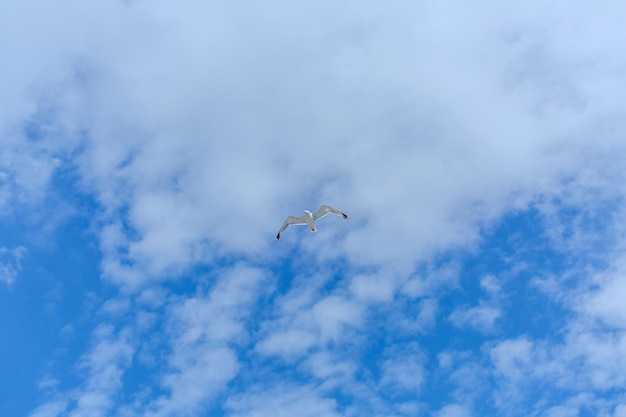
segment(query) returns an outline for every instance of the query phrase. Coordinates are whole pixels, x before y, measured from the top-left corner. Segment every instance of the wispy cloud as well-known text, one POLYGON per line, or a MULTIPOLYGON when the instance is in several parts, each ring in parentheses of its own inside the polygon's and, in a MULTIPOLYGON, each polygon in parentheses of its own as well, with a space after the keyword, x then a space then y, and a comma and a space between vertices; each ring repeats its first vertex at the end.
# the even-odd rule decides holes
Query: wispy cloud
POLYGON ((84 378, 84 384, 69 392, 55 395, 61 399, 56 399, 36 409, 30 416, 43 417, 49 417, 62 415, 95 417, 107 415, 117 408, 115 400, 123 386, 122 377, 131 362, 134 350, 128 329, 117 332, 111 324, 103 324, 94 330, 91 343, 90 349, 82 358, 78 364, 78 368, 84 378))
POLYGON ((167 327, 171 340, 171 353, 168 357, 166 370, 162 372, 160 384, 165 393, 146 405, 146 411, 142 415, 161 416, 195 414, 200 407, 225 389, 227 383, 237 375, 240 365, 237 352, 233 347, 245 342, 248 336, 244 322, 249 318, 252 313, 266 275, 257 269, 241 265, 223 272, 216 283, 204 294, 174 302, 170 308, 171 312, 167 327))
POLYGON ((413 395, 417 394, 422 386, 426 381, 426 373, 424 368, 425 356, 417 344, 409 344, 408 346, 388 348, 385 354, 385 358, 381 364, 381 375, 380 384, 383 389, 387 389, 395 393, 409 393, 413 395))
POLYGON ((350 331, 362 325, 363 321, 363 307, 355 302, 338 295, 329 295, 300 311, 295 317, 283 316, 267 324, 269 334, 257 344, 257 351, 268 354, 301 354, 306 352, 311 346, 321 346, 331 343, 344 343, 350 331))
POLYGON ((10 287, 13 285, 18 275, 22 268, 21 259, 26 251, 25 247, 19 247, 11 249, 5 247, 0 247, 0 281, 10 287))
POLYGON ((471 307, 460 307, 455 309, 447 318, 456 326, 461 327, 469 327, 485 333, 493 332, 496 320, 501 316, 501 311, 497 308, 491 306, 481 305, 471 307))
POLYGON ((445 406, 436 413, 434 415, 437 417, 470 417, 473 415, 470 410, 466 407, 462 405, 456 404, 451 404, 445 406))
POLYGON ((233 417, 264 417, 268 416, 287 417, 295 415, 307 416, 334 417, 343 415, 336 411, 337 403, 331 398, 325 398, 312 386, 295 386, 283 385, 270 390, 262 389, 257 392, 253 390, 247 394, 234 397, 227 402, 226 406, 233 417))

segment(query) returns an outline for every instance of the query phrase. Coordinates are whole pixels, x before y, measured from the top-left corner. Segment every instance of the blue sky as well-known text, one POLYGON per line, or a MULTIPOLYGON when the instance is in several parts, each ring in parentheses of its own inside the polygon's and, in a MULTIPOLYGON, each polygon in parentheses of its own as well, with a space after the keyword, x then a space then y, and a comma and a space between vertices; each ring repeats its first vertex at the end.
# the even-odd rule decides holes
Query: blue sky
POLYGON ((54 417, 138 416, 319 417, 380 416, 587 416, 626 417, 626 123, 626 31, 620 2, 384 2, 202 2, 67 0, 62 6, 35 0, 2 2, 0 9, 0 238, 0 416, 54 417), (351 215, 348 221, 332 215, 320 221, 315 235, 301 227, 288 228, 279 242, 274 238, 285 216, 315 209, 328 203, 351 215))

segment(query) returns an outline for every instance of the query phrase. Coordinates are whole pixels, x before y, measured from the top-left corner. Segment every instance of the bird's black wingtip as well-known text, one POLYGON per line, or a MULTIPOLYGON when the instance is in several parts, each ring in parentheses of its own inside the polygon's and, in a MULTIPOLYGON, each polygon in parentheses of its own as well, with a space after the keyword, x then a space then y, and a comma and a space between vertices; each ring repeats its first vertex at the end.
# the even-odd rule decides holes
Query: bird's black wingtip
POLYGON ((280 238, 280 234, 277 234, 276 236, 276 240, 279 240, 280 238))

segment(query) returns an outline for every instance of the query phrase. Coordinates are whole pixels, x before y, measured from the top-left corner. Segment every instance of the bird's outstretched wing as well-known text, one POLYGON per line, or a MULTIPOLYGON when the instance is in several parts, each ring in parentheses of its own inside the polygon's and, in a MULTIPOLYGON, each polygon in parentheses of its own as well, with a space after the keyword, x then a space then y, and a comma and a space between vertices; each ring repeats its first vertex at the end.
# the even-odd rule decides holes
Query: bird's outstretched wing
POLYGON ((330 213, 333 213, 343 217, 345 219, 349 219, 348 215, 330 206, 326 205, 322 205, 319 209, 312 214, 313 219, 316 220, 330 213))
POLYGON ((280 236, 283 231, 288 227, 292 225, 305 225, 307 224, 305 216, 288 216, 285 220, 276 236, 276 239, 280 239, 280 236))

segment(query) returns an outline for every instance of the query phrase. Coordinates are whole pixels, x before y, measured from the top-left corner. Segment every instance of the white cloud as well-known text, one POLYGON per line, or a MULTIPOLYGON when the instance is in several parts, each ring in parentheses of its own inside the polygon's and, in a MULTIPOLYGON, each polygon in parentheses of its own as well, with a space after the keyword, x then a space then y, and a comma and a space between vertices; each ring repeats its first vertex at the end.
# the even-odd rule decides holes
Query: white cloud
POLYGON ((535 356, 535 352, 533 342, 525 338, 510 340, 506 340, 499 343, 491 350, 490 354, 491 360, 494 365, 496 374, 505 375, 507 378, 515 381, 523 379, 525 375, 536 363, 534 360, 535 356))
POLYGON ((184 348, 178 347, 177 351, 170 361, 170 367, 174 370, 164 377, 162 383, 163 388, 167 390, 172 394, 157 399, 154 404, 154 411, 151 410, 142 415, 158 417, 156 416, 194 415, 200 407, 224 389, 227 382, 235 376, 239 369, 239 365, 236 356, 232 350, 221 347, 194 346, 196 347, 184 348))
POLYGON ((314 388, 308 386, 287 385, 271 389, 254 390, 228 400, 226 406, 232 417, 290 417, 295 415, 307 417, 337 417, 341 415, 336 410, 336 403, 334 399, 321 397, 314 388))
POLYGON ((570 328, 563 342, 557 343, 544 340, 532 340, 526 337, 499 342, 490 351, 490 358, 494 368, 494 375, 499 381, 497 391, 493 394, 498 408, 506 410, 515 407, 525 407, 522 402, 530 395, 537 395, 536 390, 546 390, 539 393, 546 405, 556 405, 545 412, 557 415, 568 415, 582 408, 604 410, 618 399, 608 402, 600 396, 619 388, 625 383, 626 361, 623 360, 626 350, 626 335, 623 331, 616 332, 604 329, 590 328, 584 320, 576 319, 569 323, 570 328), (556 395, 550 390, 555 390, 571 397, 566 406, 559 407, 550 397, 556 395))
POLYGON ((0 247, 0 283, 4 283, 10 288, 14 283, 22 268, 21 263, 21 258, 27 250, 22 246, 11 249, 4 247, 0 247))
MULTIPOLYGON (((15 74, 14 84, 23 88, 27 80, 46 76, 52 84, 64 78, 72 87, 60 92, 57 103, 78 95, 81 107, 60 107, 58 118, 70 117, 87 132, 79 160, 81 181, 95 193, 108 214, 122 214, 127 225, 118 241, 125 253, 105 251, 105 272, 114 282, 142 282, 179 271, 196 262, 208 262, 226 251, 263 255, 284 214, 328 200, 353 213, 360 226, 340 239, 339 250, 357 264, 380 265, 392 262, 402 269, 445 248, 464 247, 477 243, 480 224, 492 221, 508 209, 522 207, 540 193, 557 193, 560 179, 580 171, 588 163, 586 138, 571 139, 571 131, 595 128, 605 111, 621 109, 615 98, 609 107, 609 86, 622 84, 613 60, 583 72, 578 64, 605 55, 605 44, 613 19, 601 34, 590 30, 588 15, 609 16, 580 6, 562 15, 584 29, 572 32, 567 25, 554 27, 550 13, 545 16, 512 6, 493 9, 475 21, 449 17, 439 6, 412 14, 410 4, 400 3, 394 14, 375 6, 343 6, 341 24, 318 8, 293 8, 289 14, 271 13, 249 4, 263 19, 243 16, 236 9, 193 2, 174 10, 162 2, 150 9, 141 4, 97 4, 93 10, 78 6, 73 14, 42 25, 49 33, 45 50, 62 48, 68 58, 37 54, 44 41, 32 38, 25 57, 37 60, 36 68, 54 67, 53 76, 37 73, 15 74), (221 22, 244 20, 248 30, 234 32, 221 22), (590 42, 581 34, 593 32, 597 43, 590 42), (138 273, 122 267, 129 259, 138 273), (211 16, 212 26, 197 16, 211 16), (272 107, 265 104, 270 90, 272 107), (262 38, 254 28, 264 28, 262 38)), ((607 137, 605 146, 619 154, 620 143, 607 137)), ((456 3, 458 17, 466 7, 456 3)))
POLYGON ((481 278, 480 283, 480 288, 488 294, 492 296, 497 296, 501 294, 502 288, 498 278, 493 275, 486 275, 485 277, 481 278))
POLYGON ((261 353, 268 355, 273 355, 289 356, 302 353, 317 343, 317 336, 311 331, 296 329, 283 330, 285 331, 278 330, 274 332, 257 344, 256 349, 261 353))
POLYGON ((32 412, 28 417, 56 417, 60 416, 64 414, 67 407, 67 400, 59 400, 57 401, 51 401, 39 407, 32 412))
POLYGON ((459 287, 459 271, 460 265, 456 263, 452 262, 437 267, 429 265, 426 271, 417 271, 414 275, 404 282, 400 292, 406 295, 413 298, 438 295, 440 291, 459 287))
POLYGON ((493 332, 496 320, 501 317, 501 310, 495 307, 486 305, 480 305, 473 307, 458 307, 447 317, 456 327, 469 327, 484 333, 488 333, 493 332))
POLYGON ((615 411, 613 415, 615 417, 625 417, 626 415, 626 404, 619 404, 615 409, 615 411))
POLYGON ((362 322, 363 313, 360 305, 340 296, 332 295, 323 299, 314 305, 312 309, 312 314, 316 322, 322 342, 330 340, 337 342, 344 338, 351 327, 359 326, 362 322))
POLYGON ((311 374, 322 382, 321 387, 324 389, 331 389, 339 387, 347 388, 354 380, 354 375, 358 370, 358 366, 354 358, 338 358, 336 352, 323 351, 310 355, 307 359, 306 367, 310 369, 311 374))
POLYGON ((169 308, 168 335, 170 339, 168 345, 173 349, 167 360, 167 368, 161 372, 161 388, 166 392, 149 403, 141 405, 137 412, 142 415, 159 416, 192 415, 201 407, 224 390, 227 383, 237 375, 240 365, 236 352, 231 346, 245 341, 248 336, 245 324, 253 310, 257 297, 263 293, 262 285, 267 276, 261 270, 243 265, 236 265, 213 276, 214 282, 206 293, 173 302, 169 308))
POLYGON ((626 384, 626 332, 622 331, 615 332, 607 331, 595 331, 591 329, 587 329, 570 334, 566 344, 563 349, 567 362, 576 363, 582 363, 579 372, 586 376, 586 385, 598 390, 608 390, 617 388, 626 384))
POLYGON ((273 355, 277 354, 287 356, 298 355, 313 347, 323 346, 328 343, 344 343, 348 341, 348 335, 356 328, 362 324, 363 316, 363 307, 355 302, 338 295, 329 295, 311 305, 302 308, 294 318, 284 315, 273 321, 266 323, 269 333, 257 344, 256 348, 260 353, 273 355))
POLYGON ((437 301, 433 299, 425 299, 419 302, 419 312, 415 320, 416 331, 425 332, 432 329, 436 323, 436 319, 439 308, 437 301))
POLYGON ((393 392, 398 393, 408 393, 415 396, 426 381, 426 372, 424 368, 425 356, 416 344, 399 349, 395 348, 388 349, 386 354, 387 358, 381 364, 381 373, 380 386, 393 392))
POLYGON ((469 357, 458 361, 456 368, 450 372, 449 380, 454 388, 452 398, 466 404, 479 403, 489 396, 492 392, 492 388, 489 384, 492 376, 481 361, 473 357, 469 357))
POLYGON ((352 278, 350 286, 351 291, 357 299, 368 301, 377 301, 386 302, 392 299, 396 288, 394 280, 394 275, 382 273, 372 275, 360 274, 352 278))
POLYGON ((465 406, 457 404, 451 404, 445 406, 435 414, 433 414, 437 417, 471 417, 472 415, 471 411, 465 406))
MULTIPOLYGON (((164 312, 161 308, 163 300, 158 292, 145 290, 137 298, 137 303, 148 310, 137 309, 127 297, 114 298, 104 303, 103 311, 117 318, 122 310, 135 317, 131 322, 134 328, 128 327, 117 333, 111 325, 98 327, 92 336, 92 346, 79 363, 85 382, 80 388, 66 392, 55 391, 69 410, 68 415, 100 416, 115 412, 130 416, 144 415, 155 416, 192 415, 226 388, 226 384, 238 374, 240 365, 234 346, 246 343, 248 336, 245 322, 249 317, 259 296, 264 293, 262 285, 266 277, 264 271, 241 264, 217 271, 211 277, 211 282, 200 287, 209 287, 196 295, 166 298, 164 312), (135 354, 144 366, 151 367, 160 395, 147 396, 140 390, 132 394, 133 401, 125 404, 115 403, 114 398, 123 387, 122 378, 135 354), (165 320, 165 333, 156 332, 158 320, 165 320)), ((34 412, 47 413, 60 407, 61 402, 52 401, 34 412)))
POLYGON ((555 406, 548 409, 545 414, 546 417, 576 417, 580 415, 580 411, 578 407, 564 406, 555 406))
POLYGON ((112 316, 116 316, 118 317, 122 315, 127 314, 131 306, 130 300, 122 298, 114 298, 109 300, 108 300, 103 304, 102 308, 102 312, 112 316))
POLYGON ((626 298, 626 279, 625 256, 621 255, 611 267, 606 271, 600 274, 595 279, 597 287, 576 300, 579 304, 576 306, 580 311, 597 318, 610 326, 626 329, 626 304, 623 302, 626 298))
MULTIPOLYGON (((130 364, 134 353, 134 348, 128 328, 117 333, 111 324, 103 324, 96 329, 92 336, 92 345, 89 351, 84 355, 79 363, 79 369, 84 372, 85 382, 81 387, 70 393, 68 397, 71 401, 71 406, 66 415, 73 417, 83 416, 88 417, 95 417, 107 415, 112 410, 116 408, 115 400, 116 396, 122 388, 122 378, 123 374, 130 364)), ((52 404, 60 404, 60 401, 53 401, 52 404)))

